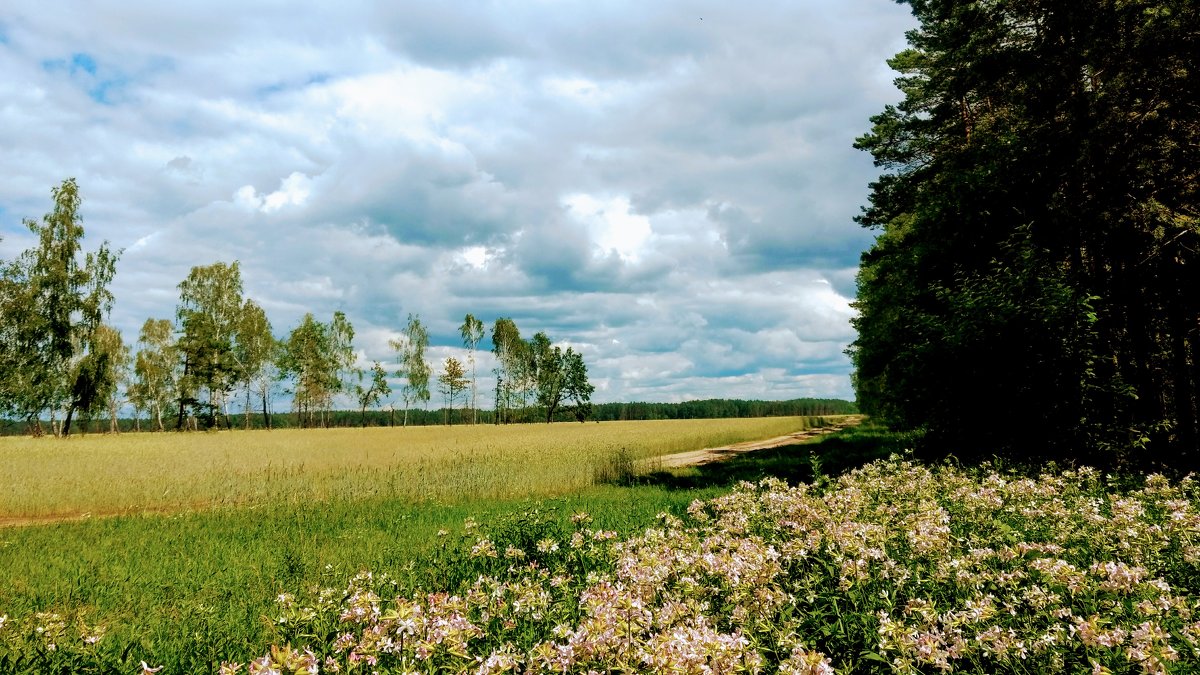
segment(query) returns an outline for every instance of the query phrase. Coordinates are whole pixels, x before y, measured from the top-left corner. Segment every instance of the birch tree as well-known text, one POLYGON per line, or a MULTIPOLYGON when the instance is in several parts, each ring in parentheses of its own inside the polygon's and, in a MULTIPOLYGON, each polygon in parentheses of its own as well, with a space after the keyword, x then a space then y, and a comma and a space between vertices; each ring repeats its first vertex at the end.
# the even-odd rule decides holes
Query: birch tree
POLYGON ((250 429, 251 395, 257 392, 261 398, 261 411, 264 428, 270 428, 268 401, 273 368, 279 343, 272 334, 272 328, 264 310, 252 300, 246 300, 240 311, 235 329, 233 354, 238 367, 238 378, 245 391, 245 428, 250 429))
POLYGON ((184 361, 183 386, 180 391, 180 404, 177 428, 182 426, 186 406, 192 407, 209 428, 215 425, 218 411, 222 412, 228 428, 227 397, 238 379, 238 366, 233 344, 242 308, 242 284, 239 262, 230 264, 219 262, 211 265, 193 267, 187 278, 179 284, 180 298, 177 313, 181 334, 178 345, 184 361))
POLYGON ((134 362, 134 383, 131 394, 135 406, 147 410, 158 431, 164 431, 164 411, 171 401, 176 399, 176 389, 178 385, 178 351, 171 322, 165 319, 147 319, 141 329, 137 343, 139 347, 134 362))
POLYGON ((497 424, 513 421, 512 417, 518 388, 523 385, 524 375, 523 361, 524 345, 518 328, 512 319, 502 317, 495 320, 492 329, 493 352, 496 358, 495 372, 496 378, 495 403, 497 424))
POLYGON ((314 426, 319 412, 327 409, 331 402, 334 385, 329 345, 329 327, 315 319, 311 313, 306 313, 298 326, 291 331, 280 354, 280 369, 284 376, 293 380, 293 408, 296 413, 299 426, 314 426))
POLYGON ((425 360, 424 354, 429 342, 428 334, 419 317, 409 313, 407 323, 402 335, 399 339, 389 341, 390 346, 397 352, 401 368, 396 372, 397 376, 405 379, 405 383, 402 387, 401 393, 404 404, 404 418, 403 425, 407 426, 409 408, 413 403, 426 402, 430 399, 429 384, 432 369, 425 360))
POLYGON ((473 425, 478 422, 477 415, 478 408, 477 395, 476 361, 475 355, 478 344, 485 335, 484 323, 469 313, 464 317, 464 323, 460 327, 460 331, 463 342, 468 351, 468 363, 470 370, 470 376, 472 421, 473 425))
POLYGON ((0 408, 26 420, 35 435, 41 433, 40 415, 49 409, 53 419, 56 410, 67 407, 63 433, 70 434, 70 418, 77 408, 76 388, 91 391, 92 381, 78 382, 79 364, 95 347, 97 334, 114 301, 108 288, 114 274, 117 257, 104 242, 97 250, 80 256, 84 231, 79 212, 82 201, 76 181, 69 178, 51 190, 54 208, 39 222, 27 218, 24 223, 37 238, 37 244, 10 263, 0 266, 0 302, 5 315, 0 324, 6 346, 0 350, 0 408))
POLYGON ((365 427, 365 412, 368 407, 378 405, 381 400, 391 395, 391 388, 387 381, 387 373, 381 364, 376 360, 370 370, 370 384, 364 388, 363 384, 365 375, 361 370, 357 372, 358 382, 355 388, 355 397, 360 407, 360 426, 365 427))
POLYGON ((468 385, 462 365, 458 360, 449 356, 444 363, 442 373, 438 376, 439 388, 445 399, 447 410, 447 423, 452 426, 454 408, 459 396, 468 385))

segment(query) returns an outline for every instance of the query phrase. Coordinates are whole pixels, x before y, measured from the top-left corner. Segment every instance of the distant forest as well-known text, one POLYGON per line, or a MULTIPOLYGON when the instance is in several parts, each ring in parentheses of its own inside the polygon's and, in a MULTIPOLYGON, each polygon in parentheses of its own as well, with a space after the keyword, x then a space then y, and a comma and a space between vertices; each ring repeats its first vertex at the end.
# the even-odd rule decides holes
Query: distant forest
MULTIPOLYGON (((816 416, 853 414, 858 412, 856 404, 842 399, 803 398, 783 401, 712 399, 676 403, 620 402, 593 404, 591 420, 598 421, 779 417, 784 416, 816 416)), ((325 422, 329 427, 376 427, 403 426, 403 409, 389 410, 334 410, 327 415, 325 422)), ((434 410, 409 409, 408 426, 418 426, 471 424, 472 413, 470 409, 443 408, 434 410)), ((115 428, 120 432, 151 431, 154 427, 147 419, 117 418, 115 428)), ((114 426, 107 418, 98 417, 77 428, 77 433, 110 433, 114 426)), ((0 436, 28 434, 28 426, 25 421, 0 419, 0 436)), ((298 414, 274 414, 271 428, 295 428, 302 425, 298 414)), ((512 422, 545 422, 540 409, 529 409, 520 414, 509 413, 512 422)), ((497 420, 495 410, 475 410, 479 424, 495 424, 497 420)), ((231 416, 231 429, 244 429, 247 419, 243 412, 231 416)), ((261 414, 253 411, 249 416, 250 429, 263 429, 261 414)), ((556 413, 555 421, 568 422, 576 419, 570 411, 556 413)))
POLYGON ((593 418, 600 421, 626 420, 691 419, 714 418, 746 418, 788 416, 811 416, 853 414, 859 411, 853 402, 837 399, 804 398, 782 401, 719 399, 700 400, 677 403, 607 403, 594 405, 593 418))

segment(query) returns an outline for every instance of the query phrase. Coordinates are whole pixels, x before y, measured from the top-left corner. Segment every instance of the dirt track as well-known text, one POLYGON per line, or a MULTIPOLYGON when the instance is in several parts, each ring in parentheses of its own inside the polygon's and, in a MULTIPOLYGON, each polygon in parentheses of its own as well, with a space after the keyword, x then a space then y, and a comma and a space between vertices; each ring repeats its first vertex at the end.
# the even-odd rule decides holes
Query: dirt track
POLYGON ((31 516, 0 516, 0 530, 9 527, 17 527, 43 525, 70 522, 81 522, 96 518, 106 518, 118 516, 161 514, 172 514, 203 509, 206 505, 202 503, 197 503, 190 506, 175 505, 154 507, 132 508, 110 511, 99 511, 82 513, 62 514, 51 514, 31 516))
POLYGON ((828 426, 813 428, 787 435, 759 441, 750 441, 717 448, 708 448, 662 456, 646 460, 646 464, 665 469, 680 468, 722 461, 734 455, 750 451, 767 449, 801 443, 810 439, 862 423, 863 417, 858 415, 850 415, 839 419, 828 426))

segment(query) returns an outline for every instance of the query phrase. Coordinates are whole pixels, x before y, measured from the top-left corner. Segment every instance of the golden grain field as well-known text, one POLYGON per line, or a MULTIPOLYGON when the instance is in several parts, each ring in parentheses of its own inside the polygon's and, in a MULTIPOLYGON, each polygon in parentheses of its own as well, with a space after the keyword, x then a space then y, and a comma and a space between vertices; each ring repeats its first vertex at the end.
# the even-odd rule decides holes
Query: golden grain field
POLYGON ((289 502, 293 503, 382 497, 448 502, 468 499, 552 496, 590 485, 597 467, 623 449, 636 459, 783 435, 806 428, 811 418, 779 418, 616 422, 577 424, 244 431, 197 433, 136 433, 78 436, 67 439, 15 437, 0 438, 0 520, 36 519, 289 502))

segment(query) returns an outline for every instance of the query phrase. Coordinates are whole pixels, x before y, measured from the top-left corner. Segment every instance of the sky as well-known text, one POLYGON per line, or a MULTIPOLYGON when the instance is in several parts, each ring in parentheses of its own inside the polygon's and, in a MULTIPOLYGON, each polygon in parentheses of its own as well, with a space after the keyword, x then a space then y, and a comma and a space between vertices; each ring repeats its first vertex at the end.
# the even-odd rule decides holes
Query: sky
MULTIPOLYGON (((915 25, 905 6, 886 0, 579 2, 568 0, 384 2, 57 2, 6 0, 0 19, 0 259, 11 259, 34 243, 22 219, 39 219, 52 207, 50 189, 72 176, 80 185, 86 251, 105 241, 122 250, 112 288, 116 299, 111 321, 132 344, 146 318, 174 318, 180 283, 194 266, 240 261, 246 294, 265 308, 278 336, 285 336, 308 311, 324 322, 340 309, 353 323, 360 363, 396 364, 388 342, 415 313, 431 330, 430 362, 465 357, 458 328, 468 312, 486 323, 510 316, 527 338, 539 330, 584 354, 598 402, 853 397, 848 357, 856 265, 874 235, 853 222, 879 169, 851 143, 870 128, 869 117, 900 98, 885 60, 904 47, 904 32, 915 25)), ((481 354, 477 366, 483 391, 491 357, 481 354)))

